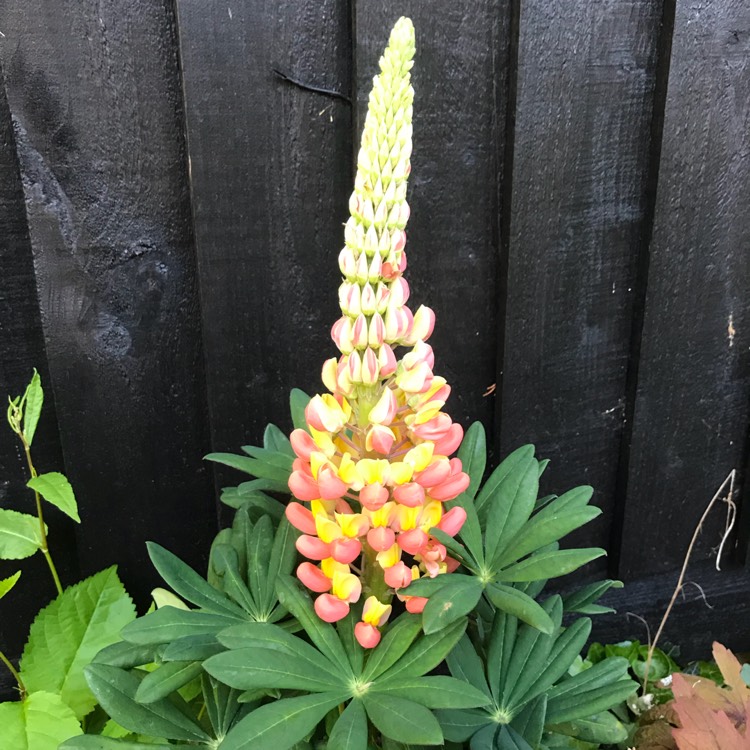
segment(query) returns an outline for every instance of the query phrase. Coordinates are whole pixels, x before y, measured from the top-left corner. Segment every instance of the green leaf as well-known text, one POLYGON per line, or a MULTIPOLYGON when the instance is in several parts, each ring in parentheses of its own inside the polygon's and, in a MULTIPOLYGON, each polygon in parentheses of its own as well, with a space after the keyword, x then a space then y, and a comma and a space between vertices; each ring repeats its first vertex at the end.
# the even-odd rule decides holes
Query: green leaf
POLYGON ((93 664, 86 667, 85 672, 89 685, 104 710, 122 726, 132 732, 170 739, 205 742, 211 738, 174 703, 169 700, 164 699, 148 704, 140 704, 134 698, 140 684, 138 676, 118 668, 100 664, 93 664))
POLYGON ((282 483, 286 486, 290 472, 284 468, 266 463, 263 461, 248 457, 234 454, 222 453, 212 453, 203 457, 207 460, 225 465, 236 469, 258 478, 274 480, 275 482, 282 483))
POLYGON ((606 555, 606 550, 599 548, 585 548, 544 552, 534 555, 495 574, 499 580, 511 582, 521 582, 552 578, 565 575, 600 557, 606 555))
MULTIPOLYGON (((153 750, 165 744, 161 742, 144 742, 113 738, 99 735, 83 735, 67 741, 60 746, 60 750, 153 750)), ((193 744, 173 743, 168 745, 170 750, 177 748, 183 749, 196 748, 193 744)))
POLYGON ((309 596, 301 591, 294 579, 287 575, 278 576, 276 587, 280 602, 298 621, 313 642, 322 653, 349 676, 353 676, 347 655, 335 630, 331 625, 322 621, 315 612, 309 596))
POLYGON ((168 644, 162 653, 161 658, 164 662, 181 661, 202 661, 225 650, 223 645, 219 642, 214 634, 199 634, 178 639, 168 644))
POLYGON ((72 487, 65 476, 57 472, 50 472, 32 478, 27 482, 27 486, 41 495, 45 500, 59 509, 75 521, 80 523, 77 504, 72 487))
POLYGON ((486 659, 488 683, 495 699, 499 702, 501 695, 501 688, 515 645, 518 628, 518 619, 501 611, 496 611, 490 633, 486 659))
POLYGON ((453 537, 450 536, 437 527, 430 528, 430 535, 442 543, 451 554, 455 558, 462 562, 466 562, 466 566, 476 570, 479 566, 473 555, 468 551, 466 547, 459 542, 453 537))
MULTIPOLYGON (((212 564, 215 570, 221 578, 223 587, 227 594, 247 612, 252 615, 252 619, 259 619, 260 613, 254 597, 247 585, 245 578, 247 567, 246 561, 241 561, 237 550, 232 544, 220 544, 212 547, 212 564)), ((242 519, 242 509, 238 514, 242 519)), ((247 556, 243 549, 243 557, 247 556)))
POLYGON ((361 700, 352 700, 336 721, 329 737, 328 746, 332 750, 361 750, 367 747, 368 729, 367 717, 361 700))
POLYGON ((30 382, 25 391, 21 404, 21 408, 23 411, 23 436, 30 447, 32 443, 41 413, 44 399, 44 394, 39 373, 34 368, 34 373, 30 382))
POLYGON ((470 485, 464 493, 467 497, 473 500, 476 495, 483 477, 486 465, 486 437, 484 428, 481 422, 473 422, 465 434, 457 455, 461 461, 463 471, 470 476, 470 485))
POLYGON ((286 471, 287 475, 291 474, 294 457, 296 457, 294 453, 280 452, 254 446, 247 445, 240 448, 251 457, 269 466, 275 467, 286 471))
POLYGON ((205 609, 209 612, 239 617, 243 617, 243 613, 240 607, 228 599, 226 595, 212 586, 194 570, 175 555, 154 542, 147 542, 146 545, 151 562, 164 580, 178 595, 197 606, 205 609))
POLYGON ((295 388, 290 392, 290 408, 293 424, 296 429, 303 429, 307 431, 307 426, 304 414, 306 408, 311 398, 302 390, 295 388))
POLYGON ((473 610, 482 594, 483 584, 476 578, 451 575, 446 578, 457 583, 443 587, 428 600, 423 612, 423 627, 426 634, 435 633, 467 614, 473 610))
POLYGON ((234 726, 220 745, 218 750, 288 750, 314 730, 326 714, 346 698, 342 693, 324 693, 281 699, 264 705, 249 714, 234 726))
POLYGON ((491 583, 486 590, 486 595, 495 607, 514 616, 544 633, 549 634, 553 629, 553 623, 545 611, 535 600, 516 588, 499 583, 491 583))
POLYGON ((547 721, 551 724, 559 724, 581 719, 610 709, 634 695, 638 688, 637 683, 628 679, 624 679, 599 688, 549 699, 547 721))
POLYGON ((264 494, 261 490, 284 492, 289 490, 284 483, 263 479, 243 483, 236 487, 223 488, 220 497, 222 503, 235 509, 246 508, 260 514, 264 513, 279 521, 284 515, 284 506, 278 501, 264 494))
POLYGON ((336 625, 337 632, 347 655, 354 674, 359 675, 362 671, 364 660, 365 651, 357 640, 354 632, 356 616, 352 611, 346 617, 338 621, 336 625))
POLYGON ((470 750, 495 750, 496 746, 495 744, 497 736, 500 731, 500 726, 493 722, 493 723, 480 729, 477 733, 472 736, 469 744, 470 750))
POLYGON ((533 750, 533 748, 526 742, 524 738, 520 735, 511 727, 506 725, 501 728, 495 740, 493 750, 533 750))
POLYGON ((5 579, 0 580, 0 599, 10 592, 21 577, 21 571, 17 571, 15 574, 5 579))
POLYGON ((525 461, 521 461, 499 482, 489 503, 485 532, 486 559, 492 563, 504 552, 506 547, 527 521, 533 512, 538 493, 539 480, 538 475, 538 464, 533 455, 528 455, 525 461))
POLYGON ((607 579, 607 580, 595 582, 584 587, 575 592, 563 597, 564 608, 566 612, 574 612, 582 614, 602 614, 608 612, 614 612, 612 608, 598 606, 595 602, 607 591, 611 588, 618 589, 623 588, 623 582, 616 580, 607 579))
POLYGON ((38 517, 6 509, 0 509, 0 559, 23 559, 32 555, 42 547, 41 531, 38 517))
POLYGON ((91 711, 96 703, 86 683, 83 671, 99 651, 117 640, 121 629, 137 615, 134 606, 118 577, 115 568, 111 567, 67 589, 37 615, 32 625, 20 664, 22 678, 29 692, 45 689, 59 693, 63 701, 81 718, 91 711))
POLYGON ((517 449, 506 457, 492 473, 484 484, 475 501, 476 509, 481 521, 485 521, 491 502, 494 498, 500 486, 512 472, 518 471, 518 467, 528 465, 529 459, 533 459, 535 450, 533 445, 526 445, 517 449))
POLYGON ((182 661, 163 664, 153 671, 147 674, 137 689, 135 696, 136 701, 140 703, 152 703, 166 697, 186 685, 201 674, 203 670, 200 662, 182 661))
POLYGON ((396 680, 388 681, 383 679, 375 681, 369 692, 385 693, 390 696, 412 700, 430 709, 461 709, 482 707, 491 703, 488 695, 461 680, 446 676, 425 676, 421 677, 401 677, 396 680))
POLYGON ((568 722, 548 725, 547 730, 575 738, 585 742, 606 745, 615 745, 628 739, 628 730, 614 715, 608 712, 604 712, 568 722))
POLYGON ((239 690, 266 689, 276 688, 280 689, 303 690, 310 692, 328 692, 341 688, 347 678, 329 661, 307 644, 293 636, 288 636, 295 639, 299 644, 297 653, 291 654, 279 649, 259 647, 247 647, 224 652, 208 659, 203 664, 204 669, 211 675, 222 682, 239 690))
POLYGON ((167 606, 139 618, 125 627, 122 631, 122 638, 133 643, 143 645, 167 643, 188 636, 207 634, 214 634, 241 621, 239 618, 223 615, 192 610, 184 610, 173 607, 167 606))
POLYGON ((9 702, 0 704, 0 724, 2 735, 2 747, 11 750, 56 750, 62 741, 82 733, 81 727, 73 712, 58 695, 43 691, 39 691, 30 694, 23 702, 9 702))
POLYGON ((204 673, 201 682, 206 711, 210 722, 216 736, 221 737, 225 736, 231 727, 240 708, 238 699, 239 695, 237 691, 204 673))
POLYGON ((486 712, 477 710, 437 710, 436 714, 442 729, 445 739, 452 742, 461 743, 468 741, 471 736, 489 724, 496 726, 486 712))
POLYGON ((280 428, 273 424, 268 424, 264 432, 263 443, 265 449, 285 454, 294 458, 296 457, 290 443, 289 439, 280 428))
POLYGON ((389 626, 387 632, 376 648, 369 653, 362 677, 364 681, 373 680, 386 671, 400 660, 420 633, 422 628, 421 617, 408 613, 403 613, 389 626))
POLYGON ((261 603, 268 599, 268 581, 267 568, 273 544, 274 529, 271 518, 263 515, 256 523, 247 539, 247 575, 248 587, 252 593, 255 601, 261 603))
POLYGON ((488 696, 491 695, 484 673, 484 666, 469 637, 464 635, 458 642, 447 656, 446 661, 452 675, 470 684, 488 696))
POLYGON ((517 684, 513 694, 515 699, 520 703, 531 699, 545 691, 553 685, 568 672, 571 666, 580 654, 591 632, 591 621, 587 618, 580 618, 574 622, 558 636, 550 651, 546 662, 542 668, 534 674, 530 675, 531 679, 524 675, 524 679, 517 684))
POLYGON ((373 724, 383 735, 399 742, 410 744, 438 745, 443 743, 443 735, 439 723, 431 711, 419 704, 403 698, 397 698, 370 690, 366 693, 363 699, 366 711, 373 724))
POLYGON ((93 663, 99 663, 122 668, 129 668, 141 666, 158 661, 161 645, 139 645, 124 641, 119 641, 99 651, 93 659, 93 663))
POLYGON ((564 537, 572 531, 586 524, 601 514, 601 509, 585 505, 593 492, 591 487, 580 487, 561 496, 532 517, 496 557, 491 567, 499 568, 516 561, 537 550, 564 537))
POLYGON ((462 636, 466 628, 467 623, 465 619, 453 623, 437 633, 420 637, 393 666, 382 674, 381 680, 391 680, 398 677, 400 679, 413 676, 420 676, 430 671, 440 664, 462 636))
POLYGON ((267 589, 265 603, 266 610, 270 611, 278 601, 276 589, 276 580, 279 575, 290 575, 297 559, 297 552, 295 543, 299 533, 288 521, 286 517, 282 517, 276 530, 268 564, 267 581, 267 589))
POLYGON ((547 700, 546 695, 541 695, 536 699, 529 703, 517 714, 513 718, 510 723, 511 728, 515 730, 533 748, 539 747, 545 727, 546 711, 547 700))

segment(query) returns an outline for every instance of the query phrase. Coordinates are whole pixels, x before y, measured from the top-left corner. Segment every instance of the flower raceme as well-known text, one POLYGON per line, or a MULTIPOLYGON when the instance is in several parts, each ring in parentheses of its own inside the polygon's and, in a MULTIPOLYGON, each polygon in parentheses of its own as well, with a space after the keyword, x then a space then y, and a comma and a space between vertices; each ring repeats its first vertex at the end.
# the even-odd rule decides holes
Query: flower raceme
POLYGON ((408 306, 409 285, 402 275, 406 267, 405 228, 410 213, 405 198, 410 166, 413 92, 409 76, 414 52, 414 31, 410 20, 401 18, 395 26, 373 84, 357 163, 358 167, 339 265, 344 278, 338 294, 342 316, 332 327, 332 338, 342 355, 325 362, 321 376, 329 393, 313 397, 305 410, 307 430, 296 429, 290 437, 296 457, 288 486, 298 502, 289 503, 286 513, 290 523, 302 532, 296 547, 306 559, 296 572, 303 584, 318 595, 314 608, 323 621, 336 622, 349 614, 350 606, 366 596, 355 634, 362 647, 372 648, 380 641, 380 628, 388 621, 394 592, 410 612, 421 612, 427 600, 399 593, 416 578, 452 572, 458 565, 429 531, 436 527, 452 537, 459 531, 466 517, 460 506, 446 511, 444 504, 463 492, 470 482, 458 458, 449 458, 459 447, 464 431, 441 410, 451 390, 444 379, 433 374, 434 351, 426 342, 434 329, 435 313, 422 305, 413 315, 408 306), (409 350, 398 360, 395 351, 399 346, 409 350))

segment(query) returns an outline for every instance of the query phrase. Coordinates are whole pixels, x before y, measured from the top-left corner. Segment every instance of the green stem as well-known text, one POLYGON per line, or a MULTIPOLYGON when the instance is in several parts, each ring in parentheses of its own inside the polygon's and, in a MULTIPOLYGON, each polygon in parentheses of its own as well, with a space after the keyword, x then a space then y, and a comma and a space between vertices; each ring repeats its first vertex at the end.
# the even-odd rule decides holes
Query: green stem
POLYGON ((20 691, 22 700, 26 697, 26 688, 18 672, 10 661, 0 649, 0 661, 2 661, 11 673, 16 681, 20 691))
MULTIPOLYGON (((47 538, 43 516, 43 512, 41 498, 38 492, 34 490, 35 499, 40 528, 41 551, 44 556, 50 570, 58 595, 62 594, 63 590, 60 579, 50 553, 47 538)), ((22 432, 18 432, 19 436, 23 444, 28 467, 32 478, 36 478, 38 475, 31 458, 30 446, 26 440, 22 432)))
POLYGON ((372 595, 376 597, 382 604, 388 604, 391 600, 393 595, 392 591, 385 582, 383 575, 383 571, 376 559, 378 552, 365 543, 364 546, 364 553, 362 559, 362 573, 361 577, 363 592, 363 600, 372 595))

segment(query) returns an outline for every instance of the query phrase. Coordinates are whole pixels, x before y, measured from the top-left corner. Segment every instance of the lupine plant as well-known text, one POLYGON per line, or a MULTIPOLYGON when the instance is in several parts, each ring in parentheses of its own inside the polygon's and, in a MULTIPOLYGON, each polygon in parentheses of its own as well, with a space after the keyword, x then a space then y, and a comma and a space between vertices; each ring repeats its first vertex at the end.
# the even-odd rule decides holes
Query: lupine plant
MULTIPOLYGON (((289 437, 270 424, 261 447, 244 446, 244 455, 212 454, 209 458, 248 473, 254 479, 224 491, 221 500, 237 509, 232 527, 221 531, 213 544, 206 579, 156 544, 148 547, 153 563, 174 593, 157 610, 124 627, 121 642, 103 650, 86 672, 91 690, 124 731, 160 737, 176 746, 237 750, 391 750, 429 746, 486 750, 591 747, 624 739, 625 730, 609 710, 636 690, 624 658, 606 658, 584 670, 580 655, 591 628, 590 616, 606 610, 595 601, 617 581, 602 581, 565 596, 541 597, 546 580, 572 571, 605 553, 599 549, 559 550, 559 539, 599 515, 587 487, 539 499, 539 478, 545 466, 527 445, 508 456, 483 484, 487 451, 481 424, 464 431, 443 411, 451 387, 433 372, 434 356, 428 342, 436 317, 427 306, 410 312, 405 250, 412 129, 414 30, 408 18, 395 25, 371 93, 339 264, 343 279, 338 295, 342 314, 331 331, 340 355, 325 362, 321 378, 328 392, 310 398, 296 389, 290 398, 294 430, 289 437)), ((64 744, 67 750, 144 747, 131 739, 83 735, 64 744)))

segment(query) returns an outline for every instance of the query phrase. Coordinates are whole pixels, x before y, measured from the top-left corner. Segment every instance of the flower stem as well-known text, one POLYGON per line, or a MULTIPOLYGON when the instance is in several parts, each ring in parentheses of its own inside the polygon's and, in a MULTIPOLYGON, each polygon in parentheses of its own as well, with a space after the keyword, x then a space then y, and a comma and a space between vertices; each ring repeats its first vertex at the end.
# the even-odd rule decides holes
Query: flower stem
POLYGON ((22 700, 26 697, 26 689, 19 673, 4 653, 0 649, 0 660, 6 666, 13 676, 18 685, 22 700))

